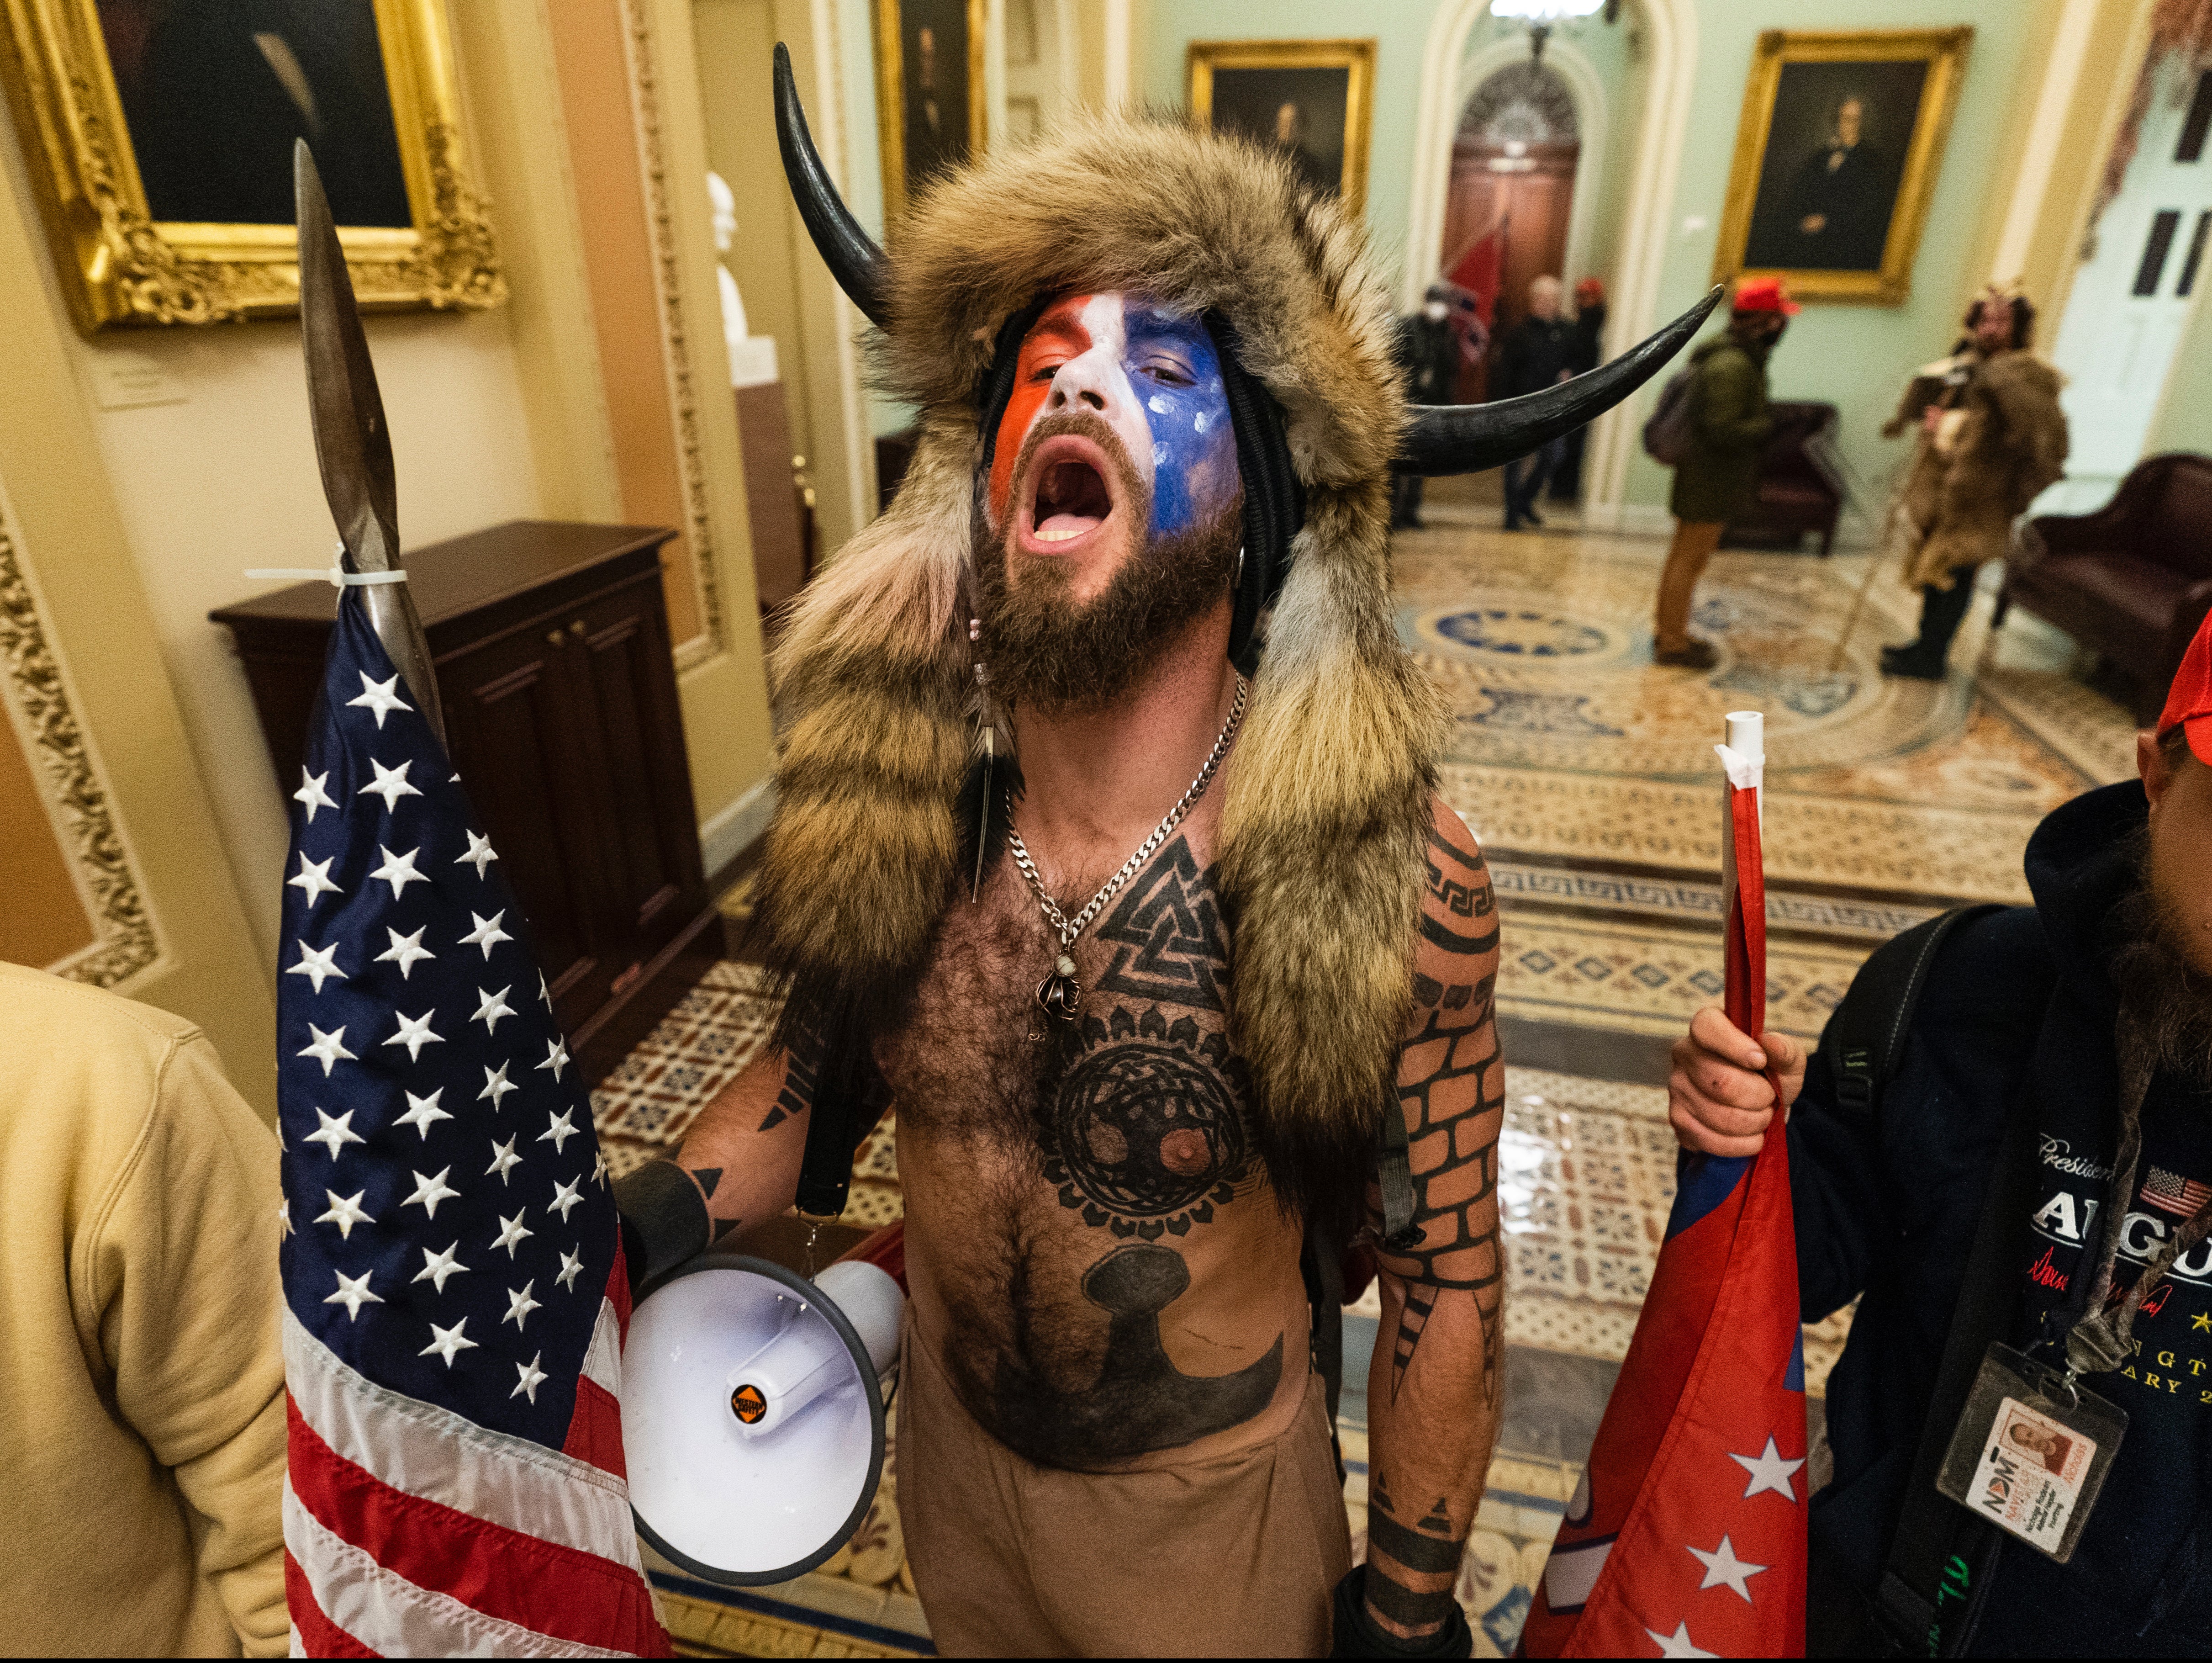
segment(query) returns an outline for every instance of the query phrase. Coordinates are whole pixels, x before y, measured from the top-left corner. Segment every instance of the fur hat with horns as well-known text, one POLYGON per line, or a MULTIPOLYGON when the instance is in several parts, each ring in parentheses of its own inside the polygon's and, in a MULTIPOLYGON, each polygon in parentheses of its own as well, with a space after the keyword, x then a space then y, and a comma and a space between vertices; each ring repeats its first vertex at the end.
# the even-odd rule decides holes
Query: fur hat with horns
POLYGON ((895 1013, 961 882, 962 829, 954 807, 969 765, 971 532, 993 404, 1030 309, 1057 294, 1124 289, 1207 319, 1222 344, 1244 488, 1246 550, 1231 653, 1249 667, 1264 612, 1264 642, 1240 738, 1224 767, 1218 884, 1237 943, 1231 1037, 1251 1070, 1253 1130, 1279 1196, 1298 1207, 1365 1169, 1408 1014, 1429 806, 1446 721, 1438 697, 1395 636, 1388 544, 1389 470, 1455 474, 1499 465, 1585 423, 1644 381, 1696 331, 1712 300, 1604 369, 1526 399, 1408 411, 1392 360, 1394 319, 1358 225, 1257 146, 1154 119, 1092 116, 1030 148, 984 157, 933 186, 899 228, 894 262, 852 221, 815 155, 781 46, 775 96, 784 161, 801 214, 841 285, 883 332, 877 356, 886 389, 920 408, 918 443, 896 500, 794 602, 774 669, 787 734, 757 898, 766 956, 793 989, 782 1032, 863 1033, 895 1013))

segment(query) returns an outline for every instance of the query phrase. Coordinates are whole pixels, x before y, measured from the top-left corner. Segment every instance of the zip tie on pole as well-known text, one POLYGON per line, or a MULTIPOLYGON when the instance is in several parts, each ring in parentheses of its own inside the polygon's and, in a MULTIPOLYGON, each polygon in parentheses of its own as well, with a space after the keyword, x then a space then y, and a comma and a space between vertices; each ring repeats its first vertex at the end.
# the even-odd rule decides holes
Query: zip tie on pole
POLYGON ((270 568, 246 569, 244 576, 255 580, 325 581, 338 588, 385 585, 407 582, 409 574, 404 570, 356 573, 344 571, 342 563, 344 547, 341 544, 328 569, 287 569, 270 568))

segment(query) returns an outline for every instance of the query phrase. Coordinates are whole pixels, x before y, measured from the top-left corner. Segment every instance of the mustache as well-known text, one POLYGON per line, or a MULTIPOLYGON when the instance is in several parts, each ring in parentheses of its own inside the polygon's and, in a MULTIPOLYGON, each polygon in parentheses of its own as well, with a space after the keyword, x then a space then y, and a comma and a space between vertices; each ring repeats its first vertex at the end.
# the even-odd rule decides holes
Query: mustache
POLYGON ((1131 509, 1133 526, 1141 528, 1150 525, 1152 492, 1119 434, 1096 413, 1085 408, 1039 417, 1032 425, 1021 447, 1010 479, 1007 523, 1001 530, 1011 534, 1014 516, 1014 505, 1021 500, 1025 484, 1034 474, 1036 451, 1048 440, 1066 434, 1086 437, 1100 447, 1121 487, 1121 498, 1131 509))

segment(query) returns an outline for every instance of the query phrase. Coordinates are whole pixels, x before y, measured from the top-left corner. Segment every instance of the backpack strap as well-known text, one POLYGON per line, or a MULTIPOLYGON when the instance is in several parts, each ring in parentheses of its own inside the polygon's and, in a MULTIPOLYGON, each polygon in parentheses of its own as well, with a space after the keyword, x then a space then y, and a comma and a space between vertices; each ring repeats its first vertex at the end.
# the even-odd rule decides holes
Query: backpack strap
POLYGON ((1900 1066, 1905 1041, 1925 979, 1940 948, 1955 927, 2005 909, 1998 904, 1987 904, 1952 910, 1914 926, 1882 946, 1863 964, 1834 1014, 1826 1040, 1836 1047, 1836 1098, 1840 1110, 1871 1123, 1877 1118, 1881 1095, 1900 1066))

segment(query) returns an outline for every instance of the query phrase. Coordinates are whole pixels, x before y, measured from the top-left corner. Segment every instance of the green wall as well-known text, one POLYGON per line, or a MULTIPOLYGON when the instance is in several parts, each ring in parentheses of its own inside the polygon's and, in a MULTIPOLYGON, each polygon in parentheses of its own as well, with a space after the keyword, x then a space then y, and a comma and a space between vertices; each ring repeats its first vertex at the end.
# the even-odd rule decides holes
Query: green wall
MULTIPOLYGON (((1958 317, 1987 273, 1970 268, 1990 184, 1985 168, 2018 105, 2019 85, 2049 9, 2033 0, 1699 0, 1692 107, 1675 195, 1665 220, 1668 241, 1659 293, 1662 318, 1686 308, 1707 289, 1745 85, 1758 34, 1768 28, 1926 28, 1971 24, 1976 32, 1915 268, 1911 298, 1903 307, 1808 306, 1776 355, 1772 379, 1776 397, 1827 399, 1841 408, 1844 453, 1867 489, 1862 509, 1876 510, 1887 476, 1903 452, 1878 436, 1909 370, 1949 348, 1958 317)), ((1378 40, 1368 207, 1377 254, 1395 277, 1405 247, 1420 64, 1437 0, 1152 0, 1139 90, 1154 102, 1183 101, 1185 49, 1190 40, 1370 35, 1378 40)), ((1639 137, 1643 99, 1632 88, 1651 61, 1649 46, 1631 66, 1623 26, 1583 25, 1577 42, 1609 81, 1614 73, 1601 54, 1619 53, 1632 90, 1616 103, 1601 202, 1608 218, 1626 213, 1628 171, 1639 137)), ((1626 496, 1631 504, 1663 505, 1669 475, 1639 454, 1631 466, 1626 496)), ((1593 245, 1602 253, 1612 241, 1600 228, 1593 245)), ((1473 37, 1479 45, 1496 26, 1486 21, 1473 37)))

